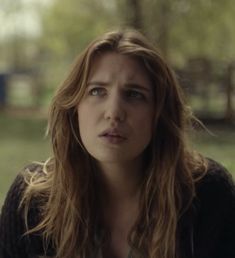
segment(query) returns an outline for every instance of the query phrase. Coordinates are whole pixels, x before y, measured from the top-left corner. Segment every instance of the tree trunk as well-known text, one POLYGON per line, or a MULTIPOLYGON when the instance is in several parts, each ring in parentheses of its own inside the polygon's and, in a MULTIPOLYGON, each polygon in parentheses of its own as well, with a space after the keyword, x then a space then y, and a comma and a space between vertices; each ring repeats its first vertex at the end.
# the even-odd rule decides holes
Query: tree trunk
POLYGON ((230 65, 229 63, 227 70, 226 86, 226 104, 225 119, 229 121, 232 121, 234 118, 233 107, 232 103, 233 95, 233 75, 235 71, 235 64, 231 63, 230 65))
POLYGON ((158 40, 160 48, 166 59, 168 59, 169 43, 169 38, 171 26, 175 26, 171 24, 172 18, 172 17, 174 14, 172 8, 172 1, 168 0, 159 0, 159 18, 158 16, 159 24, 159 30, 158 32, 159 36, 158 40))
POLYGON ((128 11, 127 14, 127 24, 131 27, 132 27, 136 29, 140 29, 142 28, 142 24, 141 3, 140 5, 141 1, 139 0, 127 0, 128 11))

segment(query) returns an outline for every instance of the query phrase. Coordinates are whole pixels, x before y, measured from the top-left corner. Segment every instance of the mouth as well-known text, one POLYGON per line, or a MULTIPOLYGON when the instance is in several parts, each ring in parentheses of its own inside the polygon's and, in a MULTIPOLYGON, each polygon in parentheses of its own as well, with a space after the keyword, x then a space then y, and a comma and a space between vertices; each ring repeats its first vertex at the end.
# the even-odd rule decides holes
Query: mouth
POLYGON ((123 139, 124 141, 125 138, 119 135, 115 134, 105 134, 100 137, 104 137, 116 139, 123 139))
POLYGON ((99 137, 104 137, 116 139, 125 140, 127 139, 124 134, 119 131, 120 130, 114 129, 110 129, 106 130, 99 135, 99 137))

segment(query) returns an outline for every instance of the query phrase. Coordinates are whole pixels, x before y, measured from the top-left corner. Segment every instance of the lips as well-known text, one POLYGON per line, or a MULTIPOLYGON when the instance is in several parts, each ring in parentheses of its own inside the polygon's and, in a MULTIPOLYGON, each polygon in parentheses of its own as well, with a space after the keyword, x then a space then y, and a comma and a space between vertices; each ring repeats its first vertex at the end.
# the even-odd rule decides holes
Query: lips
POLYGON ((110 128, 102 132, 99 136, 99 137, 103 137, 109 139, 111 141, 113 141, 118 142, 123 141, 127 139, 124 133, 119 130, 115 128, 110 128))

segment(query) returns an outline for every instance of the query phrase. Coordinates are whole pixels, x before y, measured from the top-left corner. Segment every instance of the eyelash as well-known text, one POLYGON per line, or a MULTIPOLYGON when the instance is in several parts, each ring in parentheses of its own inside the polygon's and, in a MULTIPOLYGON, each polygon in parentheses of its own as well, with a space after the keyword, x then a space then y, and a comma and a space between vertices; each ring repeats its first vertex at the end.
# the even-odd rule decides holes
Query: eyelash
MULTIPOLYGON (((124 97, 129 100, 145 100, 146 98, 144 94, 138 91, 134 90, 126 90, 124 93, 124 97)), ((100 97, 105 96, 106 92, 106 89, 101 87, 96 87, 94 88, 93 88, 88 91, 88 95, 93 96, 91 97, 96 97, 96 96, 100 97)))
POLYGON ((96 87, 91 89, 88 91, 88 93, 89 95, 94 96, 103 96, 105 93, 105 89, 104 88, 96 87), (94 92, 97 92, 97 94, 94 94, 94 92))
POLYGON ((144 100, 145 98, 144 94, 141 93, 141 92, 133 90, 128 90, 125 94, 126 97, 129 98, 137 100, 144 100))

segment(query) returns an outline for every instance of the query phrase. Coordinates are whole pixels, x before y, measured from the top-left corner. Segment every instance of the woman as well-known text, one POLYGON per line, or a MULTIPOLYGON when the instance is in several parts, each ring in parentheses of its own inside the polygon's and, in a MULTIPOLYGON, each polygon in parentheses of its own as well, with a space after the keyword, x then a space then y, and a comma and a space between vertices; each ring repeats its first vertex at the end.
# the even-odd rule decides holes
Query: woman
POLYGON ((42 164, 30 164, 16 179, 9 192, 2 210, 0 229, 1 237, 1 255, 5 258, 30 257, 85 258, 112 257, 119 258, 134 257, 149 258, 197 257, 204 258, 235 257, 235 225, 234 221, 235 209, 234 185, 229 175, 219 164, 205 158, 187 146, 187 131, 193 119, 190 109, 185 103, 181 89, 172 71, 157 51, 142 35, 135 31, 126 30, 110 32, 91 43, 79 57, 69 75, 54 97, 49 118, 48 129, 53 149, 53 157, 42 164))

